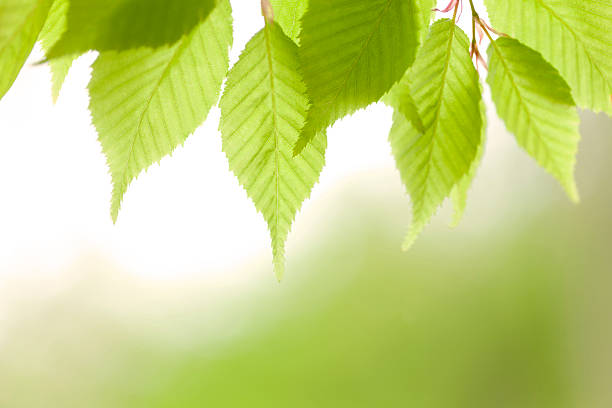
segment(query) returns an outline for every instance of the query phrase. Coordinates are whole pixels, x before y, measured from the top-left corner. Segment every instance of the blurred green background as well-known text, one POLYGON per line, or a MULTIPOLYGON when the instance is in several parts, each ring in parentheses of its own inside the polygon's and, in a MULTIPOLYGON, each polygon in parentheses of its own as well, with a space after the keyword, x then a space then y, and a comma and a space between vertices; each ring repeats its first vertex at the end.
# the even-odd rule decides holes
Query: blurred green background
MULTIPOLYGON (((222 407, 525 407, 612 407, 612 212, 612 160, 612 127, 610 119, 585 112, 577 177, 583 203, 573 206, 552 179, 519 153, 504 158, 492 152, 475 184, 465 219, 458 229, 448 230, 449 210, 445 208, 411 251, 403 254, 398 248, 409 222, 409 200, 397 194, 397 182, 387 183, 387 171, 357 175, 340 189, 327 194, 313 231, 291 249, 287 277, 281 284, 275 283, 268 260, 257 259, 225 277, 221 270, 213 280, 201 277, 149 280, 123 273, 98 254, 84 254, 61 278, 45 276, 3 278, 0 284, 0 408, 222 407)), ((508 137, 493 131, 491 139, 508 137)))

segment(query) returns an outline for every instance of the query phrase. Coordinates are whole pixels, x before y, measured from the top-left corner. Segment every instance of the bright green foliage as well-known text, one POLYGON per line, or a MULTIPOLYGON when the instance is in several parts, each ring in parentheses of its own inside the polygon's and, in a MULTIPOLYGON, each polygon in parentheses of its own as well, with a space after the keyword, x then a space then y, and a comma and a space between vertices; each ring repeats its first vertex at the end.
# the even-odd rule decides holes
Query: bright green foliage
MULTIPOLYGON (((67 26, 67 16, 69 5, 69 0, 55 0, 50 10, 45 24, 40 34, 39 38, 46 53, 48 53, 55 44, 61 37, 67 26)), ((64 81, 73 62, 78 55, 67 55, 49 61, 52 74, 52 96, 54 103, 57 99, 64 81)))
POLYGON ((215 8, 217 0, 184 0, 178 1, 170 0, 70 0, 67 29, 60 40, 49 53, 50 58, 73 54, 78 54, 91 50, 123 50, 141 47, 158 47, 176 42, 207 18, 208 14, 215 8))
POLYGON ((542 58, 540 54, 513 39, 499 38, 489 48, 490 67, 487 80, 499 115, 505 122, 509 130, 514 133, 519 144, 561 183, 573 201, 579 200, 573 173, 580 136, 578 130, 579 120, 569 87, 554 68, 542 58))
POLYGON ((412 245, 429 220, 452 190, 469 171, 476 157, 482 138, 481 92, 478 76, 468 53, 469 39, 451 20, 441 20, 432 25, 430 33, 423 46, 411 71, 413 78, 410 84, 410 93, 417 107, 425 132, 420 132, 400 113, 396 112, 390 140, 400 175, 412 199, 413 209, 412 225, 403 246, 406 250, 412 245))
POLYGON ((53 0, 1 0, 0 5, 0 99, 9 90, 30 53, 43 26, 53 0))
POLYGON ((482 140, 478 147, 476 157, 472 163, 468 172, 453 189, 451 193, 451 199, 454 211, 450 225, 452 227, 457 227, 460 223, 467 206, 468 194, 481 163, 484 153, 486 145, 486 111, 484 101, 481 101, 480 105, 482 123, 481 136, 482 140))
POLYGON ((514 0, 510 1, 486 0, 489 15, 495 28, 518 39, 524 44, 541 53, 545 59, 557 68, 572 89, 574 98, 579 106, 597 111, 604 111, 612 116, 612 0, 514 0))
POLYGON ((308 112, 307 122, 294 153, 299 153, 312 139, 317 132, 323 131, 337 120, 380 99, 403 75, 414 59, 419 39, 419 32, 422 16, 415 0, 310 0, 308 9, 302 20, 302 25, 300 54, 304 78, 312 105, 308 112))
POLYGON ((187 138, 205 119, 211 107, 217 102, 221 86, 228 69, 228 50, 232 42, 231 8, 228 2, 221 2, 209 18, 197 26, 191 33, 175 44, 154 50, 144 49, 119 52, 111 51, 103 52, 94 64, 90 89, 92 118, 109 165, 114 185, 111 208, 112 219, 116 220, 123 196, 129 184, 141 171, 171 152, 187 138))
POLYGON ((308 104, 305 86, 300 76, 297 47, 283 32, 277 24, 266 23, 266 27, 250 40, 237 63, 229 73, 225 91, 220 103, 223 149, 227 156, 232 170, 268 223, 271 236, 276 276, 280 279, 284 271, 284 245, 295 215, 317 181, 324 164, 326 140, 320 133, 299 157, 292 157, 292 149, 298 138, 305 121, 308 104))
POLYGON ((299 45, 299 35, 301 31, 301 20, 308 6, 308 0, 271 0, 270 2, 274 11, 274 21, 282 27, 286 35, 299 45))
MULTIPOLYGON (((450 2, 444 13, 454 18, 472 12, 472 40, 448 18, 430 25, 436 0, 260 0, 266 26, 250 40, 230 74, 220 104, 223 148, 231 169, 269 225, 276 274, 280 279, 285 267, 285 243, 294 218, 316 182, 324 165, 326 130, 338 120, 380 100, 394 108, 393 125, 389 137, 399 173, 412 200, 413 222, 403 246, 409 248, 445 199, 450 196, 455 210, 452 225, 458 224, 466 207, 467 195, 485 152, 486 120, 479 77, 472 60, 483 62, 476 25, 490 38, 488 82, 497 111, 520 145, 560 182, 573 200, 579 199, 573 174, 579 142, 577 106, 612 113, 612 0, 485 0, 493 28, 472 1, 450 2)), ((40 40, 53 74, 53 99, 57 97, 74 58, 91 49, 99 52, 90 83, 90 112, 109 166, 113 184, 111 215, 115 222, 129 183, 148 167, 170 153, 200 125, 216 102, 229 68, 228 54, 232 41, 231 0, 0 0, 0 97, 9 89, 36 41, 40 40)))

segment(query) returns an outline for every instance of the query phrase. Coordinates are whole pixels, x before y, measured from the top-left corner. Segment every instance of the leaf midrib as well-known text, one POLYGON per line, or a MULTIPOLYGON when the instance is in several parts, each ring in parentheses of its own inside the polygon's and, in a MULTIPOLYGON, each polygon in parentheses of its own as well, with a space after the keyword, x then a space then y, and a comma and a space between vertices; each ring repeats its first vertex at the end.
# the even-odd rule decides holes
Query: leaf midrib
MULTIPOLYGON (((279 218, 280 214, 279 191, 280 176, 279 169, 279 145, 277 123, 277 112, 275 91, 273 62, 272 55, 272 48, 270 42, 270 35, 269 30, 275 28, 267 22, 264 29, 264 40, 266 47, 267 60, 269 69, 270 87, 271 90, 270 95, 272 107, 273 135, 274 135, 275 169, 275 214, 274 221, 275 235, 279 235, 279 218)), ((273 246, 276 253, 276 237, 272 237, 273 246)))
POLYGON ((374 35, 379 30, 382 23, 383 18, 389 11, 391 4, 396 0, 388 0, 384 10, 382 11, 377 20, 375 26, 361 48, 358 54, 353 63, 350 67, 345 77, 336 94, 331 101, 325 104, 335 104, 348 83, 348 81, 357 66, 374 35))
MULTIPOLYGON (((142 137, 141 132, 143 122, 149 111, 152 101, 159 91, 162 84, 168 77, 171 70, 191 41, 191 33, 181 39, 177 45, 175 45, 176 48, 159 78, 152 90, 140 115, 138 125, 131 142, 126 162, 122 171, 120 178, 122 185, 122 193, 124 193, 127 187, 127 172, 133 156, 136 140, 142 137)), ((195 30, 200 26, 196 26, 195 30)))
MULTIPOLYGON (((432 131, 432 142, 429 150, 425 172, 425 180, 429 179, 430 172, 431 172, 433 153, 436 143, 436 137, 442 105, 444 93, 446 86, 446 78, 450 64, 450 61, 452 53, 452 45, 455 38, 455 34, 456 26, 455 22, 451 20, 450 23, 450 37, 448 42, 446 58, 442 76, 442 84, 439 95, 439 101, 434 119, 432 131)), ((426 195, 428 188, 428 183, 423 183, 422 190, 422 194, 426 195)))
MULTIPOLYGON (((527 122, 529 129, 532 129, 535 134, 540 140, 544 141, 545 139, 542 135, 538 126, 531 126, 534 122, 532 118, 527 104, 523 98, 521 94, 521 90, 514 78, 511 70, 505 59, 503 54, 500 49, 496 41, 492 41, 491 44, 504 68, 505 72, 506 72, 511 84, 515 91, 518 97, 520 107, 524 112, 526 116, 527 122)), ((547 156, 547 161, 551 160, 550 159, 550 154, 548 148, 544 150, 547 156)))

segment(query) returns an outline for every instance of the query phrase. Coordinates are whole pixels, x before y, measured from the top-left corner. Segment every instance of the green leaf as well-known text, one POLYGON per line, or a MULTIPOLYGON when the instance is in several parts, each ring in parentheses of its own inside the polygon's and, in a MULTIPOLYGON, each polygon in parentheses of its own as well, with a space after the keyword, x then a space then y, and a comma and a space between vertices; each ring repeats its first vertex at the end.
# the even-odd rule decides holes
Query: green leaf
POLYGON ((471 187, 483 157, 486 145, 486 111, 484 101, 481 101, 481 105, 482 131, 481 137, 482 141, 478 147, 476 157, 472 163, 468 172, 453 189, 451 193, 451 200, 453 204, 453 214, 450 226, 454 228, 458 226, 462 219, 467 205, 468 193, 471 187))
MULTIPOLYGON (((69 5, 69 0, 55 0, 49 12, 47 19, 39 37, 44 51, 47 55, 53 46, 57 43, 66 29, 67 25, 67 16, 69 5)), ((54 102, 56 102, 65 79, 74 61, 79 56, 78 55, 68 55, 48 61, 51 68, 52 76, 52 97, 54 102)))
POLYGON ((279 24, 287 36, 299 45, 299 36, 301 29, 301 20, 308 6, 308 0, 271 0, 270 2, 273 8, 274 14, 274 21, 279 24))
POLYGON ((56 58, 64 55, 81 54, 89 50, 105 51, 110 50, 118 51, 143 47, 155 48, 176 43, 185 35, 190 33, 198 25, 205 20, 216 6, 217 0, 183 0, 179 1, 165 0, 69 0, 70 4, 66 31, 49 53, 48 58, 56 58))
POLYGON ((492 98, 496 105, 498 114, 504 121, 509 131, 515 134, 518 143, 561 183, 572 200, 578 201, 578 194, 574 178, 574 169, 580 136, 578 126, 579 120, 569 86, 554 68, 538 53, 513 39, 499 38, 491 44, 488 51, 490 61, 489 74, 487 80, 491 89, 492 98))
POLYGON ((516 38, 524 44, 537 51, 558 70, 570 86, 575 100, 580 107, 592 109, 597 112, 603 111, 612 116, 612 2, 608 0, 516 0, 510 1, 486 0, 489 15, 495 28, 516 38))
POLYGON ((377 101, 400 79, 414 60, 419 40, 419 31, 423 18, 415 0, 310 0, 308 9, 302 20, 300 55, 304 78, 312 105, 308 112, 307 123, 295 148, 294 154, 299 153, 319 131, 323 131, 337 120, 377 101))
POLYGON ((212 15, 176 44, 155 50, 143 49, 118 52, 110 51, 101 53, 93 67, 92 79, 89 86, 91 98, 90 109, 111 173, 114 187, 111 208, 112 219, 116 220, 123 196, 129 184, 141 171, 170 153, 180 144, 204 121, 210 109, 217 101, 221 86, 228 69, 228 50, 232 42, 232 22, 229 2, 220 2, 212 15))
POLYGON ((13 84, 31 51, 43 26, 53 0, 1 0, 0 5, 0 99, 4 96, 13 84))
POLYGON ((292 149, 304 124, 308 105, 305 86, 299 73, 298 47, 283 32, 277 24, 269 24, 249 41, 239 60, 229 73, 226 88, 220 102, 221 114, 220 128, 223 140, 223 149, 228 157, 230 168, 264 217, 270 230, 276 275, 280 279, 284 271, 284 246, 293 218, 317 181, 324 164, 324 154, 326 146, 325 134, 319 133, 299 157, 292 157, 292 149))
POLYGON ((399 111, 394 114, 394 123, 390 133, 390 140, 396 164, 413 203, 413 221, 403 246, 405 250, 410 248, 431 217, 456 185, 469 173, 482 141, 482 116, 481 91, 478 75, 471 61, 468 49, 470 40, 451 20, 440 20, 432 25, 429 36, 420 50, 415 63, 411 70, 413 76, 410 86, 410 92, 418 109, 425 131, 421 132, 399 111))

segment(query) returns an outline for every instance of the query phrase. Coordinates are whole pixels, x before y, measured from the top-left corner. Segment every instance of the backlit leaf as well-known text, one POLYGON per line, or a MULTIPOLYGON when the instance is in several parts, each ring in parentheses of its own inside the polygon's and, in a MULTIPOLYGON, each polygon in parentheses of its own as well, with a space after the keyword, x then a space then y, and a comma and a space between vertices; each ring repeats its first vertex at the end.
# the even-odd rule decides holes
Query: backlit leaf
POLYGON ((410 92, 419 112, 425 132, 419 131, 399 110, 394 113, 394 123, 390 133, 390 141, 398 170, 412 200, 413 212, 412 224, 403 246, 404 250, 410 248, 432 216, 458 183, 469 173, 482 141, 482 116, 481 91, 478 75, 469 56, 469 39, 451 20, 440 20, 432 25, 429 36, 420 50, 415 63, 411 70, 410 92))
POLYGON ((89 87, 91 96, 90 109, 111 172, 113 183, 113 193, 111 207, 112 219, 116 220, 123 196, 129 184, 140 172, 170 153, 188 137, 205 119, 211 107, 217 102, 221 86, 228 69, 228 50, 232 42, 231 8, 228 1, 221 2, 209 17, 176 44, 155 50, 143 49, 118 52, 112 51, 102 52, 93 67, 92 79, 89 87))
POLYGON ((312 105, 309 110, 306 124, 294 153, 299 153, 319 131, 323 131, 337 120, 377 101, 399 80, 414 60, 419 40, 419 32, 423 19, 416 0, 310 0, 308 9, 302 21, 300 54, 304 79, 312 105))
POLYGON ((579 120, 569 86, 559 74, 540 54, 515 40, 507 38, 499 38, 489 46, 489 74, 487 80, 490 86, 492 98, 496 105, 498 114, 504 121, 507 127, 515 136, 520 145, 559 181, 573 200, 578 201, 578 194, 574 178, 574 169, 580 136, 578 129, 579 120))
POLYGON ((230 72, 224 93, 220 101, 221 115, 220 129, 223 137, 223 149, 228 158, 230 167, 267 222, 272 240, 275 273, 280 280, 283 274, 285 265, 285 243, 294 217, 316 182, 323 167, 326 142, 324 134, 319 133, 299 157, 292 157, 292 150, 304 125, 308 103, 305 86, 299 73, 298 49, 277 24, 268 24, 250 40, 237 63, 230 72))

